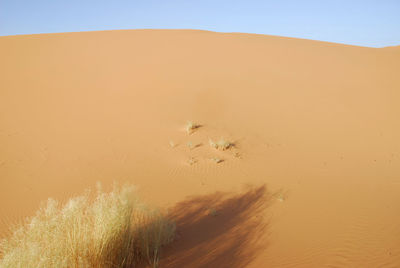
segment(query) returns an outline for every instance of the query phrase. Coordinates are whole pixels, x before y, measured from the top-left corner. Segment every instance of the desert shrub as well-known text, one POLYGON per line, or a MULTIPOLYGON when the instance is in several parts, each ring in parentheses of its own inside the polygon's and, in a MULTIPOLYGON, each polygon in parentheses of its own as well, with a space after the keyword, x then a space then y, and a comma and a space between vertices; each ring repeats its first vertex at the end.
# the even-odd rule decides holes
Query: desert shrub
POLYGON ((220 140, 216 141, 216 142, 210 139, 209 138, 209 142, 210 146, 218 150, 223 150, 223 151, 228 149, 234 146, 234 144, 233 143, 226 140, 222 138, 220 140))
POLYGON ((26 268, 37 267, 134 267, 141 262, 147 262, 154 267, 158 266, 159 253, 162 246, 172 241, 175 229, 174 225, 163 213, 158 210, 150 208, 141 203, 136 196, 133 187, 128 186, 122 187, 114 186, 113 192, 105 193, 99 187, 95 198, 90 198, 91 194, 88 190, 84 195, 72 198, 63 207, 56 201, 51 199, 37 211, 36 215, 28 220, 25 224, 15 229, 11 237, 0 242, 0 268, 17 267, 26 268))
POLYGON ((185 127, 186 132, 189 134, 193 133, 196 129, 200 127, 200 125, 191 121, 188 121, 185 127))

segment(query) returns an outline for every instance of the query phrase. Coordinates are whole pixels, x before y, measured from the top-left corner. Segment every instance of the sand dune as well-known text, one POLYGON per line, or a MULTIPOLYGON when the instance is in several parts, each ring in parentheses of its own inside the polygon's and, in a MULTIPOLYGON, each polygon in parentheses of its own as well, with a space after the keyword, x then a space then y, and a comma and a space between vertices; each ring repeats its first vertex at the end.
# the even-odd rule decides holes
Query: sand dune
POLYGON ((261 35, 184 30, 131 30, 0 37, 0 232, 2 237, 7 235, 7 225, 33 214, 40 202, 50 197, 64 199, 100 182, 107 186, 115 181, 135 183, 145 201, 168 209, 177 222, 178 239, 164 251, 161 267, 400 267, 400 47, 377 49, 298 39, 261 35), (222 138, 236 145, 225 151, 213 149, 208 143, 222 138), (201 125, 189 135, 184 128, 188 119, 201 125))

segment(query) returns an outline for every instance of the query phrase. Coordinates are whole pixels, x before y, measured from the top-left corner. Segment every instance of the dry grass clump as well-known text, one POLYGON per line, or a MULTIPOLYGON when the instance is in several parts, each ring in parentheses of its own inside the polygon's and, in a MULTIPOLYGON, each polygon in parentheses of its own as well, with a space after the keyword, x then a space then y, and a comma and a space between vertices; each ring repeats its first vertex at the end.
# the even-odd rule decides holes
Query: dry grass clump
POLYGON ((169 144, 171 148, 174 148, 178 145, 173 141, 169 141, 169 144))
POLYGON ((210 146, 218 150, 226 150, 234 146, 234 144, 233 143, 226 140, 222 138, 221 139, 215 142, 213 140, 209 139, 209 142, 210 146))
POLYGON ((217 157, 213 157, 212 159, 211 157, 211 160, 218 164, 219 163, 223 162, 225 160, 222 159, 217 157))
POLYGON ((188 144, 187 145, 189 148, 191 150, 195 148, 195 145, 190 141, 186 143, 188 144))
POLYGON ((196 129, 200 127, 200 125, 191 121, 188 121, 185 127, 185 129, 188 134, 192 134, 196 129))
POLYGON ((146 261, 155 268, 158 264, 159 254, 162 246, 172 241, 175 229, 174 224, 168 220, 161 212, 146 207, 136 198, 132 187, 115 187, 111 193, 103 193, 100 188, 94 201, 90 202, 89 191, 84 195, 70 199, 64 206, 60 206, 58 202, 52 199, 48 200, 47 205, 39 209, 34 217, 29 220, 26 225, 19 227, 9 239, 3 240, 0 244, 0 268, 17 267, 77 267, 134 267, 140 262, 146 261))
POLYGON ((187 143, 187 147, 191 150, 192 150, 201 146, 203 144, 199 143, 194 143, 190 141, 188 142, 187 143))

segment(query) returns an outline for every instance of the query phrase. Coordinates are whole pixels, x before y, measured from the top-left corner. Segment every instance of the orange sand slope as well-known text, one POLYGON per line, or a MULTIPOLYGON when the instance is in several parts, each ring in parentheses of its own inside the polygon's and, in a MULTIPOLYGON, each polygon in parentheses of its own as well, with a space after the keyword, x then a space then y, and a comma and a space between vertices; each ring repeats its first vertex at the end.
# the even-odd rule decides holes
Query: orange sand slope
POLYGON ((79 194, 99 181, 108 187, 113 181, 133 183, 139 187, 141 195, 149 202, 168 209, 177 222, 178 239, 164 251, 160 267, 400 267, 400 48, 365 48, 313 41, 260 35, 183 30, 132 30, 0 37, 0 228, 2 236, 7 235, 6 226, 34 213, 42 200, 53 197, 64 200, 73 194, 79 194), (216 141, 222 137, 236 145, 223 152, 209 146, 209 139, 216 141), (202 125, 188 135, 184 129, 187 119, 202 125))

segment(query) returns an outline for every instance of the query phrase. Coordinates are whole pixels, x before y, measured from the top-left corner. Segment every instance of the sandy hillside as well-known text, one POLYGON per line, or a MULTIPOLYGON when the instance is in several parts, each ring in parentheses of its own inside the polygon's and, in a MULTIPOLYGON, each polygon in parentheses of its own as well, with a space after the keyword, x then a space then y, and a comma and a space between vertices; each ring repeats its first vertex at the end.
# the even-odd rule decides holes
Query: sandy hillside
POLYGON ((168 209, 177 222, 178 239, 163 252, 162 267, 400 267, 400 48, 365 48, 305 40, 259 35, 182 30, 132 30, 0 37, 0 229, 2 238, 7 235, 6 226, 34 213, 42 200, 53 197, 64 200, 74 194, 79 194, 99 181, 109 187, 113 181, 133 183, 138 186, 140 194, 149 202, 168 209), (221 137, 236 144, 223 152, 209 146, 209 140, 218 141, 221 137), (189 135, 183 130, 188 119, 201 125, 189 135))

